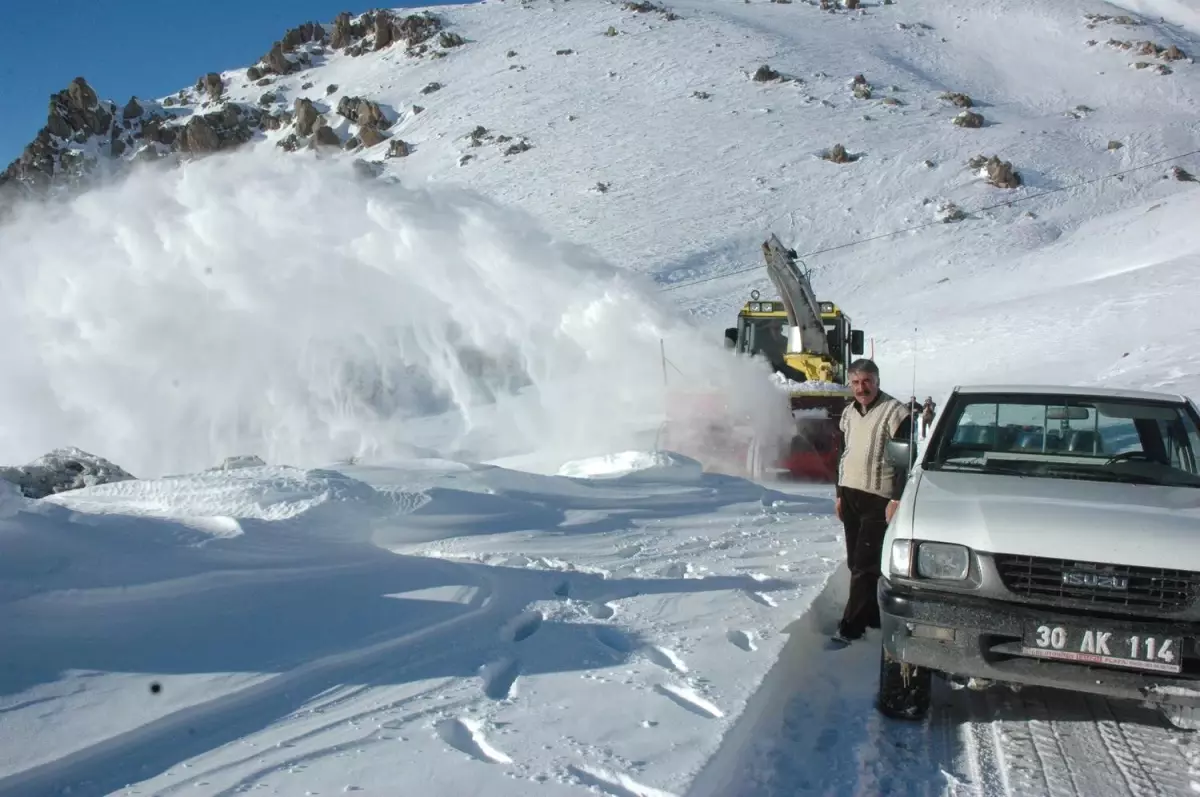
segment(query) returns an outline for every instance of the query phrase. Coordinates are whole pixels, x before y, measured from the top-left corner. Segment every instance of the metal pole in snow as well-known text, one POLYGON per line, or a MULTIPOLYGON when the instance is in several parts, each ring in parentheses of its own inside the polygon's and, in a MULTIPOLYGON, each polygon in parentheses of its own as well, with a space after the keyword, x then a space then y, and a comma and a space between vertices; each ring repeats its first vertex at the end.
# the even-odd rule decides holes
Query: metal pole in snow
POLYGON ((665 340, 660 337, 660 352, 665 388, 668 384, 667 362, 665 354, 665 340))

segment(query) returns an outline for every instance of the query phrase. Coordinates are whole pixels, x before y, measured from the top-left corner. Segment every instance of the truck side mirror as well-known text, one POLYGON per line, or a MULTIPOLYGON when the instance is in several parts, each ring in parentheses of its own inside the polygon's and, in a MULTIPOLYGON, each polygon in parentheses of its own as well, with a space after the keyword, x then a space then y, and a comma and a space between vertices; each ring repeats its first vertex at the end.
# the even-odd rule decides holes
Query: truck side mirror
POLYGON ((894 467, 906 471, 911 470, 912 461, 911 460, 912 451, 910 442, 907 440, 893 440, 886 443, 885 454, 887 461, 894 467))
POLYGON ((738 331, 736 327, 731 328, 726 328, 724 342, 725 348, 730 349, 734 349, 737 343, 738 331))
POLYGON ((863 330, 851 330, 851 353, 856 356, 863 354, 865 347, 864 333, 863 330))

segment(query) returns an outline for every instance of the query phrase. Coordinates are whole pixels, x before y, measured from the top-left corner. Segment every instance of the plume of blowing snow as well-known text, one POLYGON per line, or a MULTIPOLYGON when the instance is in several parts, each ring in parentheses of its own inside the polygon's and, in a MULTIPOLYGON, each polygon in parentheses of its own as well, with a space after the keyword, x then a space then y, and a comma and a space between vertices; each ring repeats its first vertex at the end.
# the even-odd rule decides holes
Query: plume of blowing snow
POLYGON ((782 429, 781 398, 763 366, 731 357, 712 338, 673 316, 622 271, 580 248, 557 241, 526 215, 461 188, 404 186, 393 181, 360 179, 342 162, 240 153, 207 158, 180 168, 141 168, 124 179, 60 203, 23 207, 0 231, 0 335, 10 343, 0 355, 0 461, 24 461, 55 447, 74 445, 107 457, 139 476, 207 468, 229 455, 254 453, 275 464, 318 465, 351 456, 370 459, 409 455, 414 449, 414 420, 437 416, 448 433, 433 450, 443 456, 499 457, 552 448, 579 457, 644 444, 665 408, 661 339, 674 365, 667 378, 738 395, 735 411, 755 415, 768 432, 782 429))

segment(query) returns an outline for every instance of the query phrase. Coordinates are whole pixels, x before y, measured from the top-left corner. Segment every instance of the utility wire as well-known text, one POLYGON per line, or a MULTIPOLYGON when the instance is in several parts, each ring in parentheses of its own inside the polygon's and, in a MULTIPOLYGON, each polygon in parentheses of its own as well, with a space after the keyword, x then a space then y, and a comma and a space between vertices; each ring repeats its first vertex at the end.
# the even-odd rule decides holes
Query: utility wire
MULTIPOLYGON (((1199 154, 1200 149, 1189 152, 1059 187, 981 207, 967 213, 972 215, 1037 199, 1056 193, 1067 191, 1199 154)), ((799 260, 923 229, 927 227, 944 224, 940 219, 805 253, 797 257, 799 260)), ((735 270, 687 282, 682 282, 661 288, 660 293, 760 270, 761 266, 754 266, 735 270)), ((782 213, 767 223, 768 228, 778 219, 799 209, 795 208, 782 213)))

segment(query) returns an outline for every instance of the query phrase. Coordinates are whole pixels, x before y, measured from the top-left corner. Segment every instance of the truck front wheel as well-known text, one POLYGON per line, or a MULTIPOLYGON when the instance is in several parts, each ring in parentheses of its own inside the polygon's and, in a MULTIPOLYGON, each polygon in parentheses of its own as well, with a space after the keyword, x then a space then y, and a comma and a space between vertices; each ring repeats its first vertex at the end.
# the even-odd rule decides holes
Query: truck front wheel
POLYGON ((920 720, 925 716, 930 706, 932 673, 929 669, 901 662, 891 657, 881 645, 879 689, 877 699, 877 708, 884 715, 895 719, 920 720))

